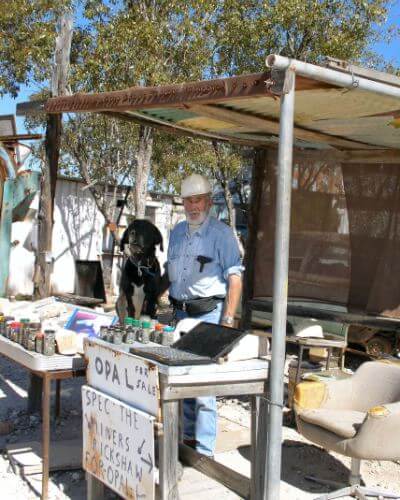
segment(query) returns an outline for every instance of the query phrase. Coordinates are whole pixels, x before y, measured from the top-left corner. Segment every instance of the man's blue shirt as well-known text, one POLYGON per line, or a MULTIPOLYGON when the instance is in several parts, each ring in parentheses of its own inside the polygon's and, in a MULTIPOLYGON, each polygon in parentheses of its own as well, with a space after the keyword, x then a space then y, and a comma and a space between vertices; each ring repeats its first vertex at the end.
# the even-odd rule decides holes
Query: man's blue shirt
POLYGON ((190 235, 188 223, 184 221, 177 224, 171 233, 168 250, 168 272, 170 283, 169 293, 174 299, 182 301, 200 297, 221 296, 226 296, 228 277, 232 274, 240 275, 243 270, 238 244, 231 228, 213 217, 208 216, 204 223, 190 235), (201 263, 197 260, 198 256, 208 257, 212 260, 204 265, 201 271, 201 263))

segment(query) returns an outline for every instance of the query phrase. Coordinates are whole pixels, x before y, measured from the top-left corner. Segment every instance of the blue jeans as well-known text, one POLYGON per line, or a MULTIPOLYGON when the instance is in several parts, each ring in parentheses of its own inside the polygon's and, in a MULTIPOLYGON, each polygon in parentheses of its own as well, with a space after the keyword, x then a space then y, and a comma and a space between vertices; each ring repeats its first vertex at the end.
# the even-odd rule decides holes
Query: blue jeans
MULTIPOLYGON (((184 422, 184 439, 197 441, 196 450, 200 453, 209 456, 214 455, 217 431, 217 418, 216 397, 201 397, 194 399, 185 399, 183 404, 184 422)), ((220 302, 216 309, 210 312, 190 317, 215 324, 219 324, 222 315, 223 307, 223 302, 220 302)), ((178 310, 176 312, 176 319, 181 320, 188 316, 186 312, 178 310)))

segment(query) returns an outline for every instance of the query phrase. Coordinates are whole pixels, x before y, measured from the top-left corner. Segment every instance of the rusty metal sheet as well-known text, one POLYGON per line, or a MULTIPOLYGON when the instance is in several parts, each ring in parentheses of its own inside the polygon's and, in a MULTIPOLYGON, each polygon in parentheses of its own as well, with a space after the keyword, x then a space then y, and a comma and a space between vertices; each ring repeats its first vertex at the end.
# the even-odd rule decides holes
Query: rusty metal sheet
POLYGON ((114 346, 101 341, 90 339, 85 339, 84 350, 87 361, 87 380, 91 386, 117 398, 122 401, 158 418, 160 413, 159 394, 159 378, 157 365, 149 361, 118 349, 114 346))
POLYGON ((227 78, 151 87, 135 87, 120 91, 107 92, 95 94, 78 94, 71 96, 53 98, 48 100, 45 105, 45 113, 96 111, 95 112, 110 110, 118 111, 132 109, 138 109, 155 108, 168 105, 173 106, 189 102, 216 101, 227 98, 258 95, 273 95, 266 83, 270 78, 270 70, 266 72, 227 78))
POLYGON ((155 484, 154 469, 154 417, 135 409, 128 405, 97 390, 85 385, 82 389, 83 433, 83 468, 125 499, 146 500, 154 499, 155 484))

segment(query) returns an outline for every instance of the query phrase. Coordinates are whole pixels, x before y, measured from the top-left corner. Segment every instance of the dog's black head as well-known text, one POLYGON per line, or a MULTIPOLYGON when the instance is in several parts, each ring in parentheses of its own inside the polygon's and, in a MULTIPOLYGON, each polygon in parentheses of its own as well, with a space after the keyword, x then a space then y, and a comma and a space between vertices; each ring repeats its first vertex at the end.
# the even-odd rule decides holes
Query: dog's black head
POLYGON ((143 219, 135 219, 128 227, 125 231, 121 240, 121 251, 134 263, 139 263, 154 255, 156 246, 160 244, 160 250, 163 251, 163 242, 161 233, 155 225, 148 221, 143 219))

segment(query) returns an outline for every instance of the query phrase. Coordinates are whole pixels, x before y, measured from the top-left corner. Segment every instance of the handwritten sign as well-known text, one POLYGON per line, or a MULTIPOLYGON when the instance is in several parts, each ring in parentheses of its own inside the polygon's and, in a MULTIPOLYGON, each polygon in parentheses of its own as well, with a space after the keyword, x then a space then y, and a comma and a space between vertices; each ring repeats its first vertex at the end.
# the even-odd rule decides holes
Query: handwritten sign
POLYGON ((117 350, 96 340, 86 339, 84 345, 85 354, 88 361, 87 376, 89 385, 119 399, 126 403, 157 417, 159 416, 159 385, 158 370, 156 365, 146 360, 122 351, 117 350))
POLYGON ((154 499, 154 433, 153 428, 154 418, 90 387, 85 385, 82 389, 83 423, 83 468, 124 498, 139 500, 149 500, 154 499))

